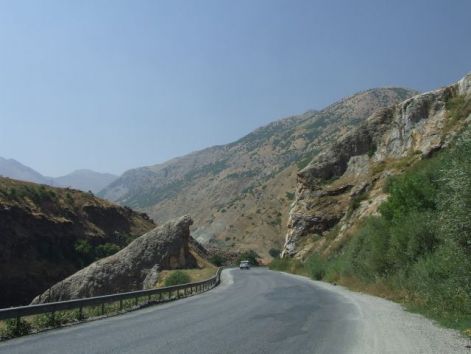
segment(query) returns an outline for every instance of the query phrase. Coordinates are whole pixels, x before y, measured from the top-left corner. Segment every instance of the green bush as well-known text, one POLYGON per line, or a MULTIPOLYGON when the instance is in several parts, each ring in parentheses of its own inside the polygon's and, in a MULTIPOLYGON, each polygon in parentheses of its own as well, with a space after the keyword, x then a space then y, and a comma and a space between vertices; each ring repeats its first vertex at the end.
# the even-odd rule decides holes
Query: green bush
POLYGON ((176 285, 189 283, 191 280, 188 274, 180 270, 177 270, 170 274, 165 280, 165 286, 172 286, 176 285))
POLYGON ((327 265, 327 261, 319 255, 320 254, 315 253, 308 258, 305 263, 305 267, 308 272, 308 275, 312 278, 316 280, 320 280, 323 279, 326 273, 327 265))
POLYGON ((219 267, 224 265, 226 261, 226 259, 220 255, 218 254, 213 254, 209 259, 210 262, 216 266, 218 266, 219 267))
POLYGON ((30 333, 32 328, 31 324, 21 318, 18 322, 16 319, 10 319, 5 321, 5 327, 2 332, 2 337, 7 339, 21 336, 26 335, 30 333))
POLYGON ((121 247, 113 243, 106 243, 97 246, 94 252, 94 259, 96 260, 102 258, 107 257, 116 253, 121 249, 121 247))
POLYGON ((281 254, 281 250, 273 248, 272 247, 269 251, 269 255, 273 258, 279 258, 280 254, 281 254))

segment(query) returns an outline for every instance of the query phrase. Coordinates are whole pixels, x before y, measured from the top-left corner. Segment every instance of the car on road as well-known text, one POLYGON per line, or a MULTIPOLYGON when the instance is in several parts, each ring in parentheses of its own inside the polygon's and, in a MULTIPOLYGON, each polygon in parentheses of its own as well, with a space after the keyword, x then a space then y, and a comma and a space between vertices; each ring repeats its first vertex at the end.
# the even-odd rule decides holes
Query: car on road
POLYGON ((250 268, 250 262, 245 260, 243 261, 241 261, 240 263, 240 267, 241 271, 243 269, 249 270, 250 268))

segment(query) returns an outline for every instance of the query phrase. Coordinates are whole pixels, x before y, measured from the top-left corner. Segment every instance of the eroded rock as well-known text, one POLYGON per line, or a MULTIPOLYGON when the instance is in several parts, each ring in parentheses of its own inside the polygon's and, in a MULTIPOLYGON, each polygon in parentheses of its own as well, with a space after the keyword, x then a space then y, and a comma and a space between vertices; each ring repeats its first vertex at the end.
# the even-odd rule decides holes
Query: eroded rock
POLYGON ((158 270, 163 269, 190 268, 196 266, 196 261, 189 251, 190 232, 189 228, 193 221, 188 215, 183 217, 170 221, 158 227, 136 239, 125 248, 112 256, 107 257, 93 263, 62 281, 56 284, 34 299, 32 303, 40 303, 73 299, 144 289, 153 287, 158 277, 158 270))

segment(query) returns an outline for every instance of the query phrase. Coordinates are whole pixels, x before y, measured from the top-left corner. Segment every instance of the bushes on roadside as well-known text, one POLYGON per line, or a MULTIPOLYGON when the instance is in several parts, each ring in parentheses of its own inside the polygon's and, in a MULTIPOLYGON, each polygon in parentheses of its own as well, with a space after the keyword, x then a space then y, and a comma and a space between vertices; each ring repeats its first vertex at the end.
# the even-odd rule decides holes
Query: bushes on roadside
POLYGON ((165 279, 165 286, 170 286, 182 284, 190 283, 191 280, 189 275, 181 270, 177 270, 173 272, 165 279))
MULTIPOLYGON (((310 256, 303 265, 303 271, 314 279, 334 281, 342 277, 354 277, 365 284, 382 284, 391 289, 406 294, 404 298, 413 307, 439 320, 443 323, 459 328, 471 327, 471 128, 468 128, 456 142, 454 146, 433 158, 419 162, 414 168, 400 176, 390 178, 387 187, 390 197, 380 206, 380 216, 369 217, 345 246, 327 260, 316 254, 310 256)), ((271 268, 288 271, 292 271, 293 260, 273 260, 271 268)))
POLYGON ((5 327, 2 331, 1 333, 1 337, 7 339, 13 338, 29 334, 30 333, 32 328, 30 323, 21 318, 18 322, 16 319, 10 319, 5 321, 5 327))

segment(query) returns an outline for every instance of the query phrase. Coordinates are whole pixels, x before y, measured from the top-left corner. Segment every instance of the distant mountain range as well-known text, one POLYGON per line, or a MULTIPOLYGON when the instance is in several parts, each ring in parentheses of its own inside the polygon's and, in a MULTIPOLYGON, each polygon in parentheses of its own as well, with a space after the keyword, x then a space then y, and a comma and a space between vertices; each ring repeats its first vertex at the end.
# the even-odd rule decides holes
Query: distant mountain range
POLYGON ((60 187, 69 187, 84 191, 92 191, 93 193, 97 193, 119 177, 108 173, 101 173, 86 169, 77 170, 64 176, 58 177, 48 177, 43 175, 31 168, 13 159, 7 159, 0 157, 0 176, 8 177, 19 180, 26 181, 60 187))

